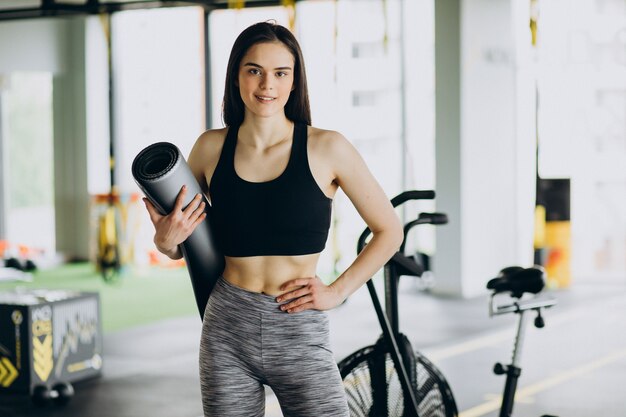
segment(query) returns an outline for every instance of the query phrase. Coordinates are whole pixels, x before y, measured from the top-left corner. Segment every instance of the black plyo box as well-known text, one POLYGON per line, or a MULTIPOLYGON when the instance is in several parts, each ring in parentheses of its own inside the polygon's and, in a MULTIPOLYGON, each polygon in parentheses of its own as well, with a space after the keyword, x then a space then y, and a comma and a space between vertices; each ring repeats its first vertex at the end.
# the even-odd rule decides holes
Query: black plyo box
POLYGON ((84 379, 100 376, 102 371, 102 334, 100 318, 100 302, 98 293, 57 290, 39 290, 18 290, 7 292, 0 292, 0 394, 5 392, 24 393, 30 395, 36 386, 46 386, 50 388, 57 382, 66 382, 71 383, 84 379))

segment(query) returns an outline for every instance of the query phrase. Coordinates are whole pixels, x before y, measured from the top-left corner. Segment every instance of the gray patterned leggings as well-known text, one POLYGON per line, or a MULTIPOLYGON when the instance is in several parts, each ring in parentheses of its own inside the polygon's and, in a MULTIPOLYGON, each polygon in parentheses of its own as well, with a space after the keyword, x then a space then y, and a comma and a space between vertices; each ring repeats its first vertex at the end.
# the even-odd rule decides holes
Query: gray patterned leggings
POLYGON ((205 311, 200 348, 200 377, 204 416, 209 417, 263 417, 265 410, 265 399, 264 384, 270 386, 276 395, 285 417, 348 417, 349 413, 345 393, 337 366, 329 346, 328 316, 324 311, 310 310, 291 314, 281 311, 275 297, 249 291, 231 284, 222 277, 218 281, 210 297, 205 311))

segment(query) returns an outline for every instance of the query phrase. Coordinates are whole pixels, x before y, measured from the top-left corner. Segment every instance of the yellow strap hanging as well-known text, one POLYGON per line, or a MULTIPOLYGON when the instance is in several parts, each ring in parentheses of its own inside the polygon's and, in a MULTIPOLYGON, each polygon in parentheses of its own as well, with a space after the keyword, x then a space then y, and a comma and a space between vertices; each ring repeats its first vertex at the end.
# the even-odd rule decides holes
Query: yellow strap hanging
POLYGON ((531 38, 531 42, 532 46, 537 46, 537 33, 538 29, 539 11, 539 0, 530 0, 530 22, 531 38))
POLYGON ((103 32, 105 37, 107 48, 107 58, 110 62, 111 56, 111 47, 110 49, 111 42, 111 38, 110 25, 111 21, 110 19, 110 15, 105 13, 100 13, 99 18, 103 32))
POLYGON ((105 212, 103 219, 103 235, 102 237, 107 244, 115 245, 117 241, 117 237, 115 213, 115 207, 108 207, 105 212))
POLYGON ((228 0, 228 8, 231 9, 241 9, 245 8, 245 0, 228 0))
POLYGON ((98 17, 100 21, 106 38, 108 39, 110 34, 109 29, 109 23, 108 14, 104 13, 100 13, 98 17))
POLYGON ((285 7, 287 9, 289 22, 289 27, 290 31, 294 32, 295 30, 295 19, 296 15, 295 0, 281 0, 281 6, 285 7))

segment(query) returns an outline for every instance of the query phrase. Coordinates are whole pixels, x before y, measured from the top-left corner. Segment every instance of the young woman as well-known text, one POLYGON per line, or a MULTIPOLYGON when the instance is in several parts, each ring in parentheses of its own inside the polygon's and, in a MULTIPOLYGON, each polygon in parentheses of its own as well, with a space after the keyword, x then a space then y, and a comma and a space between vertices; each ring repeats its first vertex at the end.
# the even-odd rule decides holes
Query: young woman
MULTIPOLYGON (((339 305, 384 265, 402 243, 402 227, 387 197, 353 146, 339 133, 312 127, 305 71, 301 50, 294 36, 284 27, 270 23, 258 23, 245 29, 235 41, 228 64, 222 115, 227 128, 206 131, 197 140, 187 161, 212 205, 211 214, 217 241, 225 257, 225 268, 212 293, 205 311, 200 349, 200 378, 205 416, 234 417, 264 416, 265 401, 264 384, 271 387, 278 399, 285 417, 344 417, 349 415, 344 389, 329 343, 327 311, 339 305), (350 266, 330 285, 325 285, 316 274, 318 259, 327 239, 330 224, 332 199, 340 186, 374 234, 371 241, 350 266)), ((186 191, 183 186, 178 198, 177 208, 163 217, 144 199, 156 230, 154 241, 160 251, 174 259, 182 257, 178 247, 205 217, 199 195, 183 210, 182 203, 186 191)))

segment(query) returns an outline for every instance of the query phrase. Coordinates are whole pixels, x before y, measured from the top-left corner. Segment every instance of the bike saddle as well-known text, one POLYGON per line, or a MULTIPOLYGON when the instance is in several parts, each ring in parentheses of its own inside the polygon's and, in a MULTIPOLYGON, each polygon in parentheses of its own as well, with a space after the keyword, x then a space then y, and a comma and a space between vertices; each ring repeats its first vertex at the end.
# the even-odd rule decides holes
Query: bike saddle
POLYGON ((529 293, 536 294, 542 291, 545 285, 545 272, 542 267, 537 266, 529 268, 524 268, 517 266, 504 268, 497 277, 490 280, 487 284, 486 288, 491 290, 495 293, 510 292, 512 297, 519 298, 525 293, 529 293))

